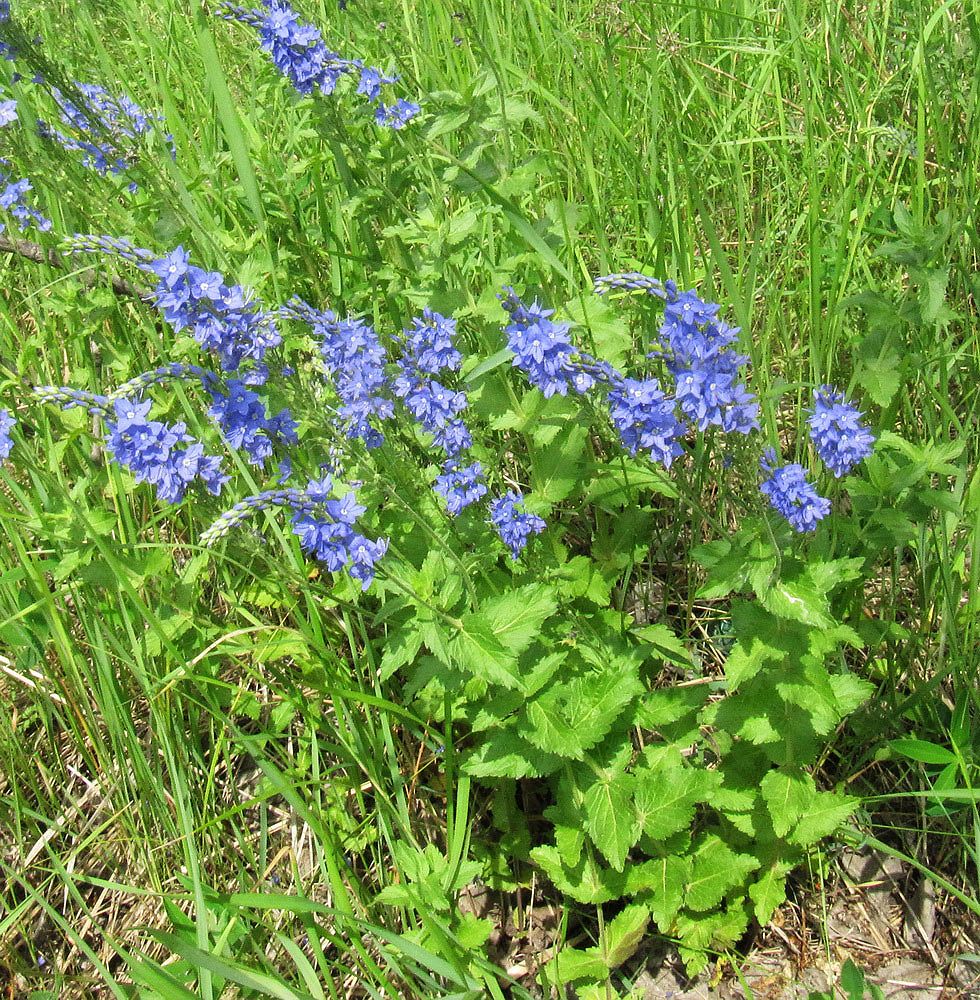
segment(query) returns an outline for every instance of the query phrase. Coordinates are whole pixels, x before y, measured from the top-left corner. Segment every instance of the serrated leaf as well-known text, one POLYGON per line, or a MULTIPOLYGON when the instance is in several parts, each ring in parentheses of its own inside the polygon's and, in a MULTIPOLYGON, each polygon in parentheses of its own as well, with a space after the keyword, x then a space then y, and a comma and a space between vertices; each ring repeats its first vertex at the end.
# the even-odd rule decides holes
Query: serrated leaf
POLYGON ((898 354, 887 352, 876 358, 861 360, 856 369, 856 381, 876 405, 883 408, 889 405, 902 384, 902 361, 898 354))
POLYGON ((545 448, 536 450, 532 465, 532 485, 535 498, 554 504, 566 499, 573 493, 583 477, 585 461, 585 446, 589 431, 586 427, 572 423, 563 427, 545 448))
POLYGON ((787 863, 777 861, 768 866, 758 880, 749 889, 749 895, 754 905, 754 915, 760 926, 768 923, 775 911, 786 900, 786 878, 793 866, 787 863))
POLYGON ((418 630, 404 627, 387 637, 385 644, 385 651, 380 662, 380 679, 385 682, 399 669, 413 662, 421 647, 422 641, 422 635, 418 630))
POLYGON ((463 616, 462 628, 457 630, 449 641, 447 649, 452 662, 456 663, 474 676, 508 688, 519 688, 521 683, 517 667, 517 656, 506 649, 494 631, 491 623, 478 612, 463 616))
POLYGON ((652 897, 647 902, 656 923, 662 933, 670 934, 675 919, 683 904, 687 885, 691 878, 692 864, 690 857, 670 855, 663 858, 653 859, 631 868, 628 873, 627 892, 634 896, 640 892, 650 892, 652 897))
POLYGON ((495 777, 512 778, 539 777, 552 772, 560 765, 562 759, 542 752, 525 741, 510 729, 500 729, 490 734, 467 758, 463 766, 464 771, 474 777, 495 777))
POLYGON ((548 962, 542 972, 542 978, 553 987, 559 987, 583 979, 605 979, 608 972, 606 965, 596 949, 583 950, 565 947, 560 950, 557 955, 548 962))
POLYGON ((692 910, 703 911, 711 909, 720 903, 730 889, 741 884, 748 873, 759 867, 759 862, 750 855, 737 854, 716 834, 706 834, 694 854, 692 872, 685 896, 685 906, 692 910))
POLYGON ((748 922, 748 913, 742 904, 730 906, 725 912, 708 915, 696 915, 682 914, 676 921, 676 933, 679 939, 679 951, 689 974, 693 975, 707 965, 710 952, 724 951, 732 947, 745 932, 748 922))
POLYGON ((708 772, 685 766, 679 752, 671 748, 635 771, 635 808, 644 833, 655 841, 664 840, 690 825, 697 804, 705 800, 711 790, 717 783, 717 778, 708 772))
POLYGON ((617 968, 633 956, 643 940, 650 918, 650 910, 644 905, 628 905, 605 928, 604 942, 605 948, 604 961, 609 970, 617 968))
POLYGON ((557 849, 549 844, 531 850, 531 856, 559 891, 584 904, 600 904, 620 897, 624 893, 627 875, 598 865, 591 852, 584 852, 576 866, 565 866, 557 849))
POLYGON ((621 365, 632 350, 633 343, 631 334, 622 310, 615 308, 603 297, 593 294, 576 297, 565 304, 563 311, 573 323, 587 328, 593 340, 597 357, 617 367, 621 365))
POLYGON ((581 759, 585 751, 601 742, 625 707, 643 688, 636 675, 625 670, 604 675, 589 674, 577 677, 566 684, 555 683, 526 706, 526 720, 520 727, 520 734, 542 750, 573 759, 581 759))
POLYGON ((766 609, 776 616, 817 628, 827 628, 833 624, 826 597, 804 580, 774 580, 768 588, 759 594, 760 601, 766 609))
POLYGON ((593 842, 617 872, 622 872, 627 854, 640 837, 640 824, 633 805, 633 777, 625 772, 611 773, 609 769, 587 789, 584 796, 585 826, 593 842))
POLYGON ((767 773, 761 782, 761 792, 771 818, 774 831, 778 837, 784 838, 811 806, 816 795, 816 787, 811 776, 802 772, 792 772, 781 770, 772 770, 767 773))
POLYGON ((851 673, 830 675, 830 682, 837 705, 837 710, 841 718, 848 716, 868 700, 875 692, 875 685, 851 673))
POLYGON ((806 815, 802 817, 790 837, 790 841, 800 846, 809 846, 834 833, 852 814, 860 800, 855 797, 829 792, 818 792, 806 815))

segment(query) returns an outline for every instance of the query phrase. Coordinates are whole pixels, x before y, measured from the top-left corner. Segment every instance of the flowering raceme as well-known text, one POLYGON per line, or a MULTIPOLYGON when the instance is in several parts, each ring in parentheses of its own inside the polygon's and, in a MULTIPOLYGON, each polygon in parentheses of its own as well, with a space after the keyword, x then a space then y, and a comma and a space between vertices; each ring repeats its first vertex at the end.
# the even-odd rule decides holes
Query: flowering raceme
POLYGON ((814 408, 809 418, 810 436, 822 461, 833 473, 836 478, 840 478, 871 453, 875 437, 860 421, 862 413, 847 401, 845 395, 830 386, 825 385, 814 391, 814 408))
POLYGON ((362 439, 368 448, 380 447, 385 436, 371 423, 391 418, 395 406, 389 397, 390 387, 385 370, 387 355, 376 333, 370 325, 351 316, 342 321, 332 311, 318 311, 297 297, 279 311, 284 318, 296 319, 310 326, 319 345, 325 371, 331 378, 340 403, 338 413, 343 419, 347 436, 351 439, 362 439))
POLYGON ((227 372, 236 371, 246 361, 256 363, 256 381, 264 380, 264 369, 260 366, 267 352, 282 342, 273 317, 239 285, 226 285, 220 272, 209 272, 190 264, 188 255, 181 245, 162 258, 157 259, 148 251, 135 247, 127 241, 98 236, 77 235, 67 242, 69 252, 95 252, 116 256, 134 263, 144 272, 154 275, 158 281, 150 296, 167 322, 177 331, 189 329, 200 346, 217 354, 222 369, 227 372))
POLYGON ((221 0, 216 11, 224 19, 237 21, 255 29, 259 35, 261 48, 269 54, 275 66, 292 84, 300 94, 309 95, 315 90, 324 95, 331 95, 344 75, 359 76, 356 92, 376 105, 375 119, 380 126, 401 129, 420 111, 419 105, 400 99, 389 107, 380 102, 382 88, 396 83, 399 77, 386 75, 377 68, 366 66, 359 60, 345 59, 327 48, 318 29, 314 25, 302 22, 294 9, 284 0, 263 0, 264 9, 248 9, 225 0, 221 0))
POLYGON ((517 509, 525 504, 523 494, 518 491, 510 491, 503 496, 495 499, 490 504, 491 522, 502 540, 511 550, 513 560, 517 559, 527 544, 532 534, 542 533, 546 526, 545 521, 536 515, 517 509))
POLYGON ((761 470, 770 477, 761 484, 760 491, 769 499, 770 505, 788 521, 795 531, 802 533, 814 530, 817 523, 830 512, 830 501, 818 495, 815 488, 806 478, 806 470, 800 465, 795 463, 780 467, 776 467, 777 457, 775 450, 770 448, 766 450, 760 462, 761 470))
POLYGON ((0 461, 6 460, 9 456, 13 446, 10 432, 17 422, 7 409, 0 409, 0 461))
MULTIPOLYGON (((60 109, 62 123, 72 130, 72 134, 66 134, 42 121, 38 123, 41 136, 58 142, 67 150, 81 152, 83 164, 103 175, 124 173, 136 158, 138 141, 164 124, 161 116, 146 113, 134 102, 124 95, 116 97, 100 86, 76 82, 73 86, 77 93, 67 96, 56 88, 51 91, 60 109)), ((170 146, 172 157, 177 157, 172 138, 168 133, 164 138, 170 146)), ((128 189, 134 193, 138 186, 131 182, 128 189)))

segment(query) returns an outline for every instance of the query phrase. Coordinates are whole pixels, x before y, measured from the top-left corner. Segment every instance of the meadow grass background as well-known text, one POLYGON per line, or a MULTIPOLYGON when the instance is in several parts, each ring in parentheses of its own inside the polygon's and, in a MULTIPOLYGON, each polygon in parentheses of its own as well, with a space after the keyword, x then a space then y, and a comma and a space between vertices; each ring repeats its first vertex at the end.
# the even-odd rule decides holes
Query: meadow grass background
MULTIPOLYGON (((867 797, 858 826, 921 863, 963 913, 979 913, 980 816, 969 800, 951 816, 918 794, 932 787, 937 771, 881 752, 888 739, 913 734, 956 753, 955 784, 970 789, 977 778, 980 485, 976 467, 980 344, 976 335, 979 15, 964 4, 711 1, 690 3, 499 0, 469 3, 308 0, 301 8, 335 50, 401 72, 405 96, 422 101, 425 120, 368 146, 342 100, 317 113, 277 76, 247 30, 208 17, 195 2, 34 0, 13 9, 45 79, 95 82, 164 114, 178 157, 152 145, 134 169, 135 197, 23 129, 14 149, 57 233, 104 232, 162 252, 180 241, 197 261, 250 285, 270 304, 294 294, 397 330, 421 304, 458 315, 469 350, 489 356, 500 348, 498 292, 510 282, 574 309, 596 274, 639 268, 720 301, 743 330, 758 390, 776 406, 788 441, 798 440, 810 387, 832 379, 857 391, 879 424, 955 464, 909 538, 886 554, 866 607, 881 639, 861 669, 880 688, 876 701, 836 738, 823 764, 826 776, 867 797)), ((401 995, 501 995, 496 972, 450 934, 440 913, 423 917, 437 947, 413 942, 409 915, 372 902, 380 887, 398 880, 392 844, 437 842, 452 857, 465 857, 483 805, 441 749, 445 734, 414 725, 380 686, 360 640, 371 625, 357 610, 324 609, 315 576, 286 539, 218 558, 197 549, 193 511, 169 519, 93 453, 84 414, 49 415, 25 402, 30 384, 70 384, 98 391, 175 355, 147 308, 13 255, 0 259, 0 389, 21 422, 17 467, 0 484, 0 960, 41 996, 129 995, 118 979, 135 977, 147 997, 290 996, 401 995), (182 955, 164 974, 152 961, 182 955)), ((54 117, 50 98, 24 81, 9 88, 41 117, 54 117)), ((697 527, 663 526, 680 557, 697 527)), ((692 573, 682 565, 671 584, 688 607, 692 573)))

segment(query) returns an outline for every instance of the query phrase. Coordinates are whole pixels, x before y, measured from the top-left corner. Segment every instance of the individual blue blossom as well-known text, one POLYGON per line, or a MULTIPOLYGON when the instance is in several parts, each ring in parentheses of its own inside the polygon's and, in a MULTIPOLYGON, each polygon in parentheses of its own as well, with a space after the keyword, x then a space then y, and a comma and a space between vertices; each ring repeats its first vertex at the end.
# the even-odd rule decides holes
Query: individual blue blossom
POLYGON ((318 342, 326 373, 330 376, 340 403, 338 412, 344 423, 347 436, 352 439, 362 439, 369 448, 379 447, 385 438, 375 424, 393 416, 394 405, 389 395, 390 387, 385 370, 387 355, 374 329, 362 320, 352 317, 342 320, 330 311, 319 311, 299 299, 292 299, 279 313, 285 317, 297 319, 308 324, 318 342))
POLYGON ((387 106, 380 102, 375 111, 375 120, 380 126, 396 130, 402 129, 414 118, 420 113, 421 109, 419 104, 403 99, 398 99, 393 105, 387 106))
POLYGON ((542 532, 546 526, 545 521, 539 516, 517 509, 524 506, 524 496, 519 491, 511 491, 503 496, 493 500, 489 506, 491 521, 501 539, 511 549, 512 559, 516 560, 527 544, 531 536, 542 532))
POLYGON ((831 386, 825 385, 814 391, 814 407, 808 420, 811 438, 821 459, 838 479, 871 454, 875 438, 868 428, 859 421, 863 413, 848 402, 844 394, 831 386))
MULTIPOLYGON (((15 181, 0 170, 0 209, 9 212, 18 223, 22 231, 32 225, 42 232, 50 231, 52 225, 51 221, 41 214, 25 197, 33 188, 29 180, 25 178, 15 181)), ((4 224, 0 223, 0 234, 6 230, 4 224)))
POLYGON ((818 495, 814 486, 806 479, 806 471, 799 463, 776 467, 777 457, 775 449, 766 449, 760 463, 761 469, 769 478, 762 483, 760 490, 768 498, 770 505, 786 519, 795 531, 802 533, 814 530, 818 522, 830 513, 830 501, 818 495))
POLYGON ((213 403, 208 412, 220 427, 231 447, 244 450, 252 464, 262 465, 272 455, 275 443, 297 444, 296 424, 286 408, 271 418, 267 414, 265 403, 239 379, 230 379, 223 385, 214 385, 209 390, 213 403))
POLYGON ((117 464, 133 473, 136 483, 146 482, 155 486, 158 496, 167 503, 178 503, 183 498, 189 485, 199 479, 210 493, 219 494, 228 477, 222 473, 218 457, 204 454, 203 447, 188 434, 184 423, 170 425, 149 418, 152 401, 117 399, 113 405, 113 419, 106 421, 106 451, 117 464))
MULTIPOLYGON (((163 126, 162 116, 145 113, 141 107, 124 95, 114 96, 98 85, 75 82, 71 95, 66 95, 56 88, 51 91, 59 107, 62 124, 71 130, 69 135, 41 121, 39 125, 41 136, 59 142, 66 150, 81 152, 83 165, 103 175, 124 173, 135 161, 139 151, 137 145, 142 138, 163 126)), ((164 139, 170 146, 171 156, 176 157, 172 136, 168 134, 164 139)), ((129 190, 136 191, 136 183, 130 183, 129 190)))
POLYGON ((10 455, 13 445, 10 433, 17 422, 7 409, 0 409, 0 461, 6 460, 10 455))
POLYGON ((360 76, 356 92, 367 97, 369 101, 373 103, 379 99, 382 86, 397 83, 399 78, 397 75, 387 76, 375 67, 363 67, 360 71, 360 76))
POLYGON ((675 403, 662 390, 656 377, 643 380, 622 378, 609 389, 608 398, 611 419, 619 433, 622 443, 633 456, 641 452, 669 468, 673 460, 684 452, 678 440, 684 433, 685 428, 675 417, 675 403))
POLYGON ((529 306, 520 300, 512 289, 505 289, 501 302, 502 306, 510 315, 511 321, 505 328, 507 346, 514 354, 513 365, 523 371, 531 384, 539 389, 547 399, 556 394, 567 395, 570 390, 579 394, 585 394, 598 383, 613 380, 619 376, 611 366, 577 350, 569 339, 571 324, 563 322, 556 323, 551 320, 554 310, 543 308, 536 300, 529 306))
POLYGON ((675 394, 682 411, 701 432, 714 424, 727 433, 735 432, 746 434, 758 428, 758 402, 739 380, 737 368, 743 356, 727 352, 709 361, 687 368, 668 365, 675 379, 675 394))
POLYGON ((434 491, 445 500, 448 513, 455 517, 466 507, 480 499, 488 492, 484 481, 482 464, 477 460, 466 466, 461 466, 456 459, 450 458, 443 465, 441 474, 435 479, 434 491))
POLYGON ((17 111, 17 104, 16 100, 0 101, 0 127, 4 127, 17 121, 18 116, 17 111))

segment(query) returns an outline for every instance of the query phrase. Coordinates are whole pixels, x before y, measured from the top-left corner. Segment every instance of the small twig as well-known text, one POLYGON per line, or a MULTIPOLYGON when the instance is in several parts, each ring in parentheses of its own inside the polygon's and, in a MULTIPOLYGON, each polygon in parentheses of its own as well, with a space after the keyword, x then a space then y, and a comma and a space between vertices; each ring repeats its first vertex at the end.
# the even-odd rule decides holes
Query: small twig
MULTIPOLYGON (((22 257, 28 260, 64 271, 68 270, 64 256, 54 249, 47 249, 38 244, 25 240, 13 239, 0 234, 0 252, 22 257)), ((84 287, 88 288, 107 281, 115 294, 144 301, 151 301, 151 293, 120 277, 103 273, 91 267, 74 273, 84 287)))

